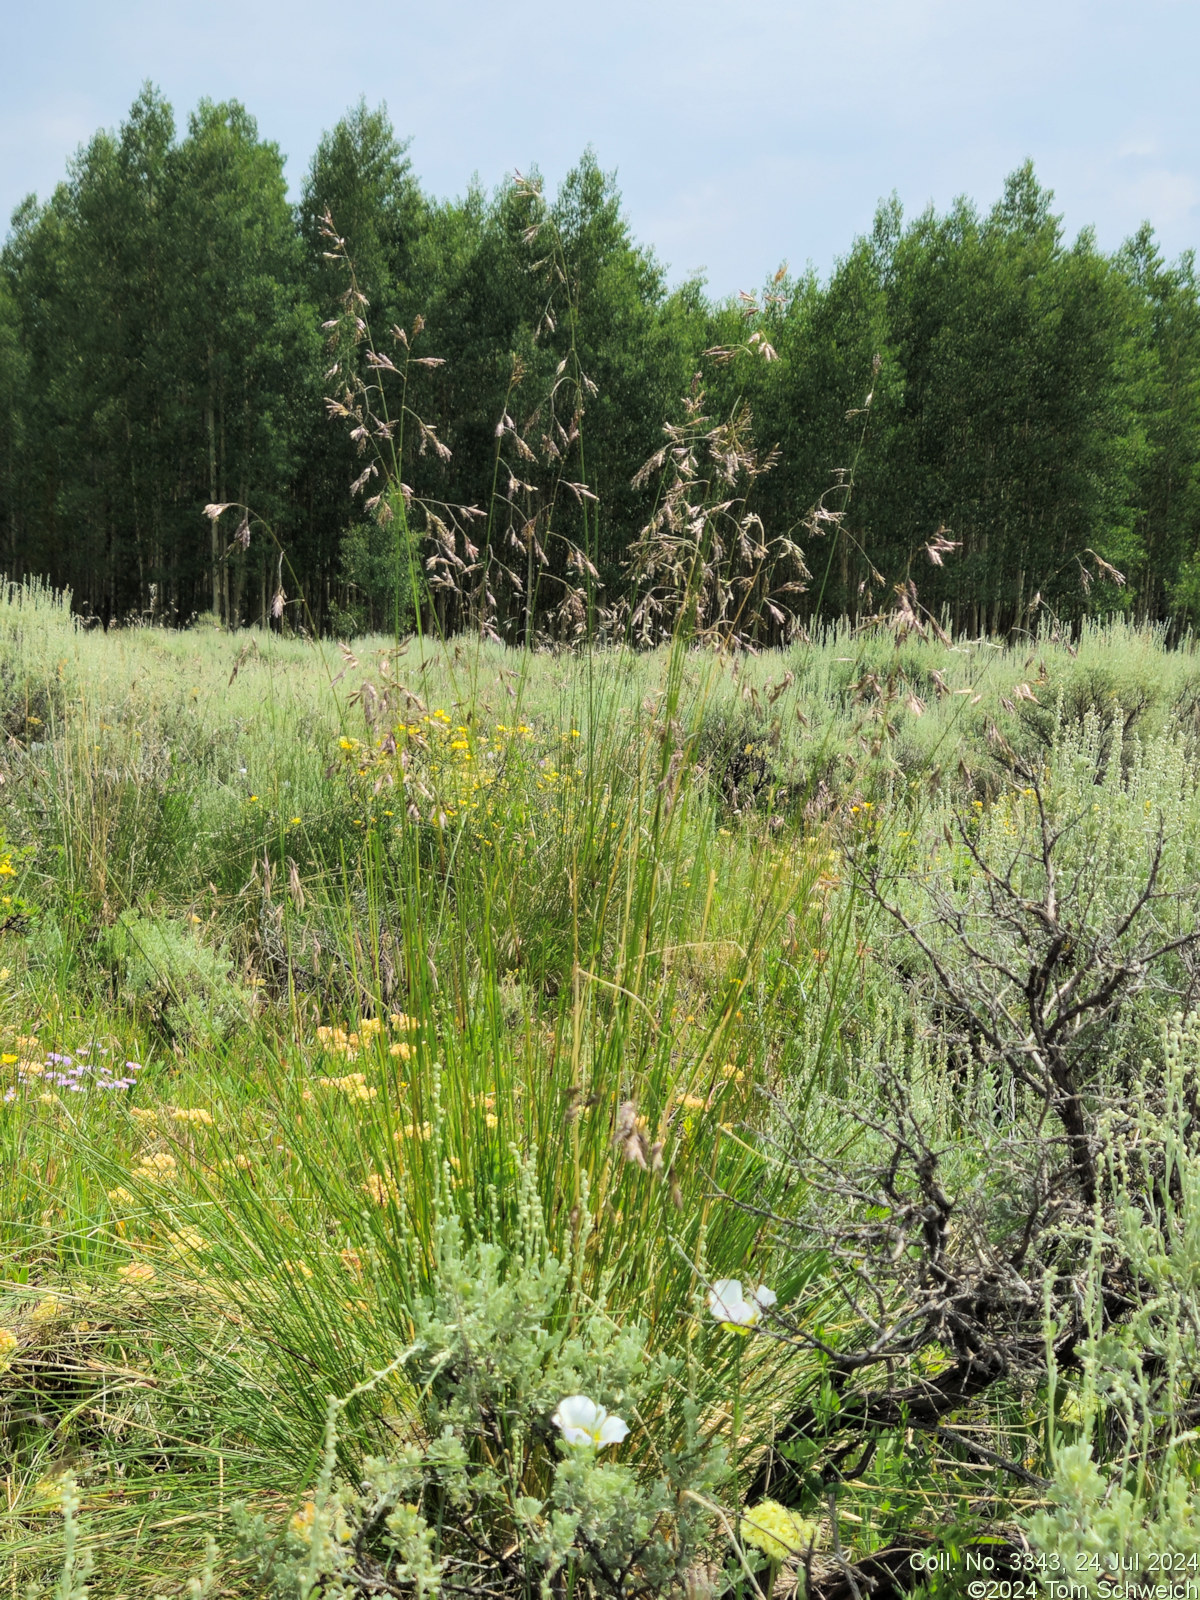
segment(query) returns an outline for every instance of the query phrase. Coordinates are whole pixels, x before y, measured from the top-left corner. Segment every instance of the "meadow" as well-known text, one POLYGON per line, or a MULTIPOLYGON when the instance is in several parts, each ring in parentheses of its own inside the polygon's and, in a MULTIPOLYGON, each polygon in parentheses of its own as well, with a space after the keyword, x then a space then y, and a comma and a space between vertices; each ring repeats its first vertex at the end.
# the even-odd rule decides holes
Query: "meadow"
POLYGON ((314 643, 267 631, 84 629, 62 596, 31 584, 0 595, 0 919, 0 1421, 4 1466, 0 1576, 14 1596, 723 1595, 959 1594, 968 1554, 1029 1589, 1064 1571, 1095 1594, 1115 1561, 1170 1551, 1187 1576, 1197 1565, 1200 1132, 1196 1107, 1200 656, 1119 621, 1001 643, 831 626, 812 640, 760 653, 697 646, 521 651, 473 639, 314 643))

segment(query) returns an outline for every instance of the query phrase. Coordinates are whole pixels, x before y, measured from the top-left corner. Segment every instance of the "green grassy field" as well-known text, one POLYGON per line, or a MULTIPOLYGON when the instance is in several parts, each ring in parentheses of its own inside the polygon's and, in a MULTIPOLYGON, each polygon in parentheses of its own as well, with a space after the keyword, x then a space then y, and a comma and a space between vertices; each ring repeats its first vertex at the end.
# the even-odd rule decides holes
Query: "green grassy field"
MULTIPOLYGON (((1003 646, 831 632, 783 653, 729 656, 688 649, 523 655, 494 645, 358 640, 352 650, 253 633, 78 630, 59 597, 11 588, 0 603, 4 929, 0 983, 0 1408, 6 1464, 0 1578, 14 1593, 170 1594, 761 1593, 796 1576, 829 1594, 843 1568, 905 1541, 1031 1538, 1039 1550, 1140 1548, 1167 1528, 1185 1555, 1200 1549, 1190 1509, 1195 1194, 1188 1099, 1199 813, 1200 658, 1120 625, 1003 646), (1130 950, 1122 1007, 1106 1009, 1079 1100, 1095 1123, 1099 1199, 1061 1214, 1048 1256, 1072 1282, 1084 1333, 1040 1368, 1033 1354, 927 1428, 890 1413, 860 1426, 837 1360, 921 1312, 921 1336, 889 1344, 887 1383, 907 1393, 962 1358, 951 1323, 931 1321, 920 1234, 881 1238, 905 1208, 846 1176, 880 1160, 898 1104, 914 1149, 933 1139, 952 1200, 946 1261, 972 1228, 1000 1240, 1018 1171, 1070 1172, 1083 1146, 1048 1130, 1071 1097, 1039 1096, 985 1030, 963 1058, 949 995, 971 942, 1002 960, 1046 886, 1039 852, 1048 816, 1062 829, 1060 995, 1096 951, 1130 950), (627 1436, 602 1450, 567 1443, 555 1407, 584 1393, 626 1421, 627 1436), (740 1332, 711 1308, 720 1280, 771 1288, 777 1303, 740 1332), (800 1405, 810 1416, 783 1487, 764 1493, 763 1455, 800 1405), (1177 1171, 1159 1246, 1135 1245, 1129 1217, 1177 1171), (1134 950, 1122 921, 1153 867, 1154 939, 1134 950), (1141 1191, 1116 1146, 1167 1153, 1141 1191), (1120 1106, 1146 1133, 1111 1135, 1120 1106), (1097 1311, 1119 1278, 1127 1310, 1097 1311)), ((1058 1281, 1040 1267, 1022 1338, 1040 1347, 1058 1281)))

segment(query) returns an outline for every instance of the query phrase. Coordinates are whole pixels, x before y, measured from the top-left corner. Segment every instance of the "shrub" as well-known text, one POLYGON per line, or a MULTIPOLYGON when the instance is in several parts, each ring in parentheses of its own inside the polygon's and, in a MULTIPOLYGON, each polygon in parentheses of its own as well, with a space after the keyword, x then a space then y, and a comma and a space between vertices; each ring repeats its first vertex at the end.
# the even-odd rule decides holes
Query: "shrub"
POLYGON ((696 1407, 683 1386, 679 1361, 648 1353, 646 1331, 637 1323, 618 1324, 573 1288, 580 1262, 558 1260, 549 1251, 532 1168, 521 1172, 519 1234, 508 1253, 485 1237, 472 1241, 448 1207, 438 1228, 437 1256, 427 1293, 417 1298, 410 1347, 345 1398, 328 1402, 323 1467, 315 1488, 278 1539, 261 1517, 240 1513, 242 1549, 259 1579, 278 1600, 323 1595, 392 1592, 391 1584, 410 1586, 418 1596, 469 1581, 477 1589, 606 1596, 661 1596, 682 1589, 711 1528, 704 1502, 728 1477, 723 1446, 703 1440, 696 1407), (336 1480, 339 1416, 354 1399, 391 1384, 409 1441, 388 1454, 365 1459, 357 1484, 336 1480), (630 1429, 654 1431, 653 1465, 632 1466, 611 1453, 630 1429), (584 1411, 609 1422, 598 1440, 567 1424, 569 1397, 584 1411))
POLYGON ((147 917, 136 911, 125 911, 97 943, 97 954, 114 972, 125 1004, 140 1007, 174 1036, 195 1041, 215 1037, 224 1039, 249 1018, 251 1008, 243 992, 231 979, 229 959, 223 950, 209 948, 193 932, 169 920, 147 917))

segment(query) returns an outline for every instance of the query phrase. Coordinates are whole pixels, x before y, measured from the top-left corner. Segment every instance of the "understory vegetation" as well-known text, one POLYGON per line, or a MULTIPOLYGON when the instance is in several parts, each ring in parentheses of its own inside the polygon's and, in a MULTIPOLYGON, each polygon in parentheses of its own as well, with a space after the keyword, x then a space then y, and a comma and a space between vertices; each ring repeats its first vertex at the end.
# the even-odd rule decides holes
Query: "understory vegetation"
POLYGON ((519 652, 482 640, 323 645, 257 632, 80 629, 63 596, 26 585, 1 600, 4 966, 0 969, 0 1418, 5 1446, 2 1573, 16 1594, 489 1595, 956 1594, 968 1555, 1005 1579, 1065 1572, 1097 1594, 1111 1562, 1171 1551, 1188 1573, 1200 1558, 1196 1496, 1200 1022, 1196 1022, 1199 660, 1121 622, 1007 645, 841 628, 760 656, 678 639, 657 649, 519 652))

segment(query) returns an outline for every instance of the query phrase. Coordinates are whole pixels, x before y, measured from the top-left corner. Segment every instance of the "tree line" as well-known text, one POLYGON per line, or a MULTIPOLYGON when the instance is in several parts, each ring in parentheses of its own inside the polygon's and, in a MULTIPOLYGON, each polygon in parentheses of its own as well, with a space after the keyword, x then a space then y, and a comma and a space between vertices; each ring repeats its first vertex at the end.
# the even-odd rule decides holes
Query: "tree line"
POLYGON ((826 277, 781 269, 756 293, 714 302, 697 279, 672 287, 654 253, 632 238, 614 181, 588 152, 549 199, 533 175, 447 202, 423 193, 385 111, 358 105, 319 142, 295 206, 288 200, 281 153, 240 104, 201 102, 181 135, 169 104, 147 85, 118 131, 97 133, 47 200, 21 203, 0 256, 0 564, 12 579, 42 575, 103 622, 140 617, 180 624, 207 613, 229 626, 274 622, 339 633, 409 624, 424 606, 448 629, 481 622, 515 641, 563 622, 586 588, 575 632, 607 614, 637 581, 628 552, 655 517, 686 420, 711 419, 685 436, 712 451, 722 420, 741 417, 759 452, 744 503, 766 534, 801 544, 809 572, 787 621, 869 613, 910 584, 930 613, 972 633, 1018 629, 1046 610, 1067 621, 1100 609, 1186 624, 1200 618, 1200 308, 1193 255, 1165 262, 1148 225, 1113 254, 1085 231, 1071 244, 1030 164, 1011 175, 990 212, 965 201, 906 220, 893 198, 826 277), (661 471, 638 472, 659 451, 661 471))

